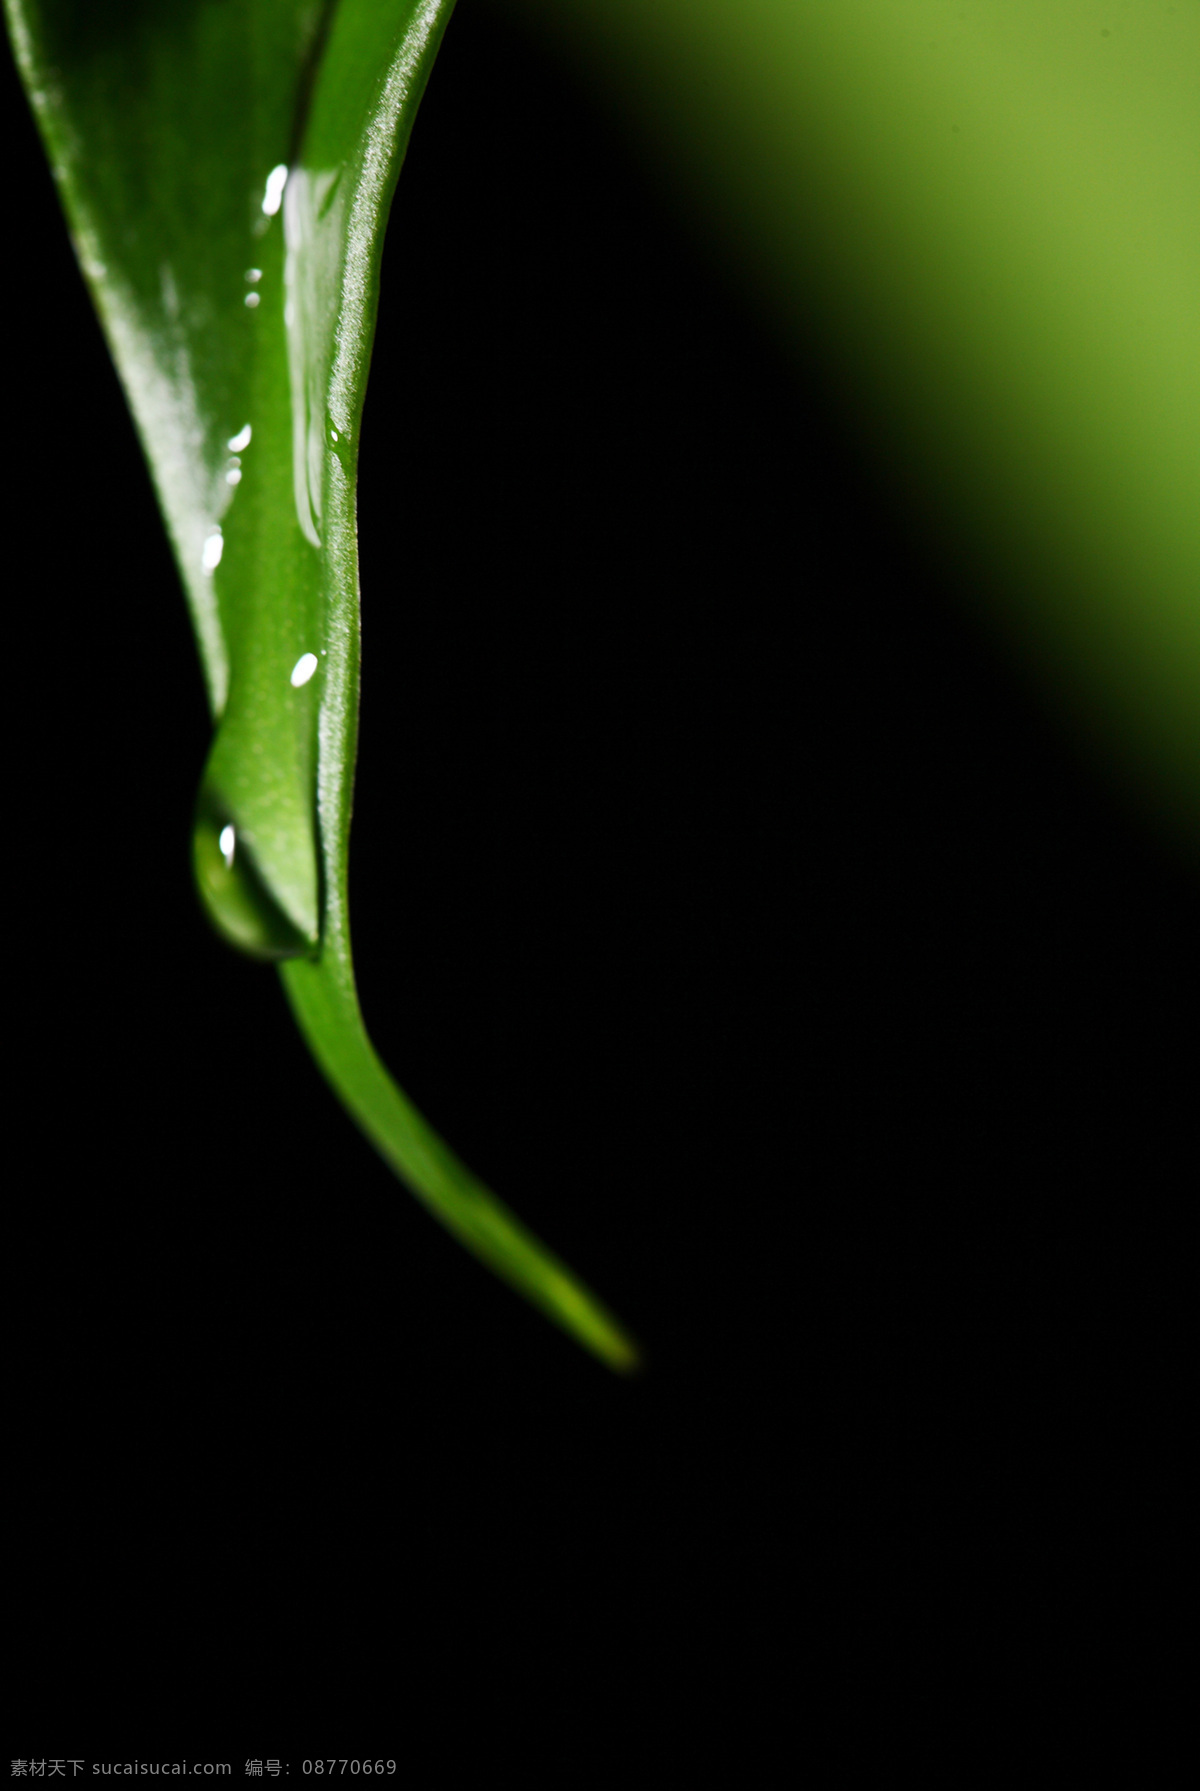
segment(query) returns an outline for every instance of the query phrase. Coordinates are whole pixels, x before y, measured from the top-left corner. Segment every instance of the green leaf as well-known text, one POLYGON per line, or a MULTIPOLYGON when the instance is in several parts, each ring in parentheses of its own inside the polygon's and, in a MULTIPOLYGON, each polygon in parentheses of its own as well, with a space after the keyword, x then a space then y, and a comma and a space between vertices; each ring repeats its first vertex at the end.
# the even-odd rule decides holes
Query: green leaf
POLYGON ((637 0, 496 0, 573 44, 589 78, 607 85, 779 331, 838 385, 858 435, 1013 640, 1053 702, 1194 853, 1200 844, 1200 9, 1195 0, 637 0))
POLYGON ((194 858, 199 889, 216 927, 239 949, 276 961, 295 1016, 328 1080, 383 1158, 456 1237, 604 1362, 623 1371, 636 1365, 635 1346, 601 1304, 457 1160, 392 1082, 369 1043, 356 996, 348 925, 347 863, 358 705, 359 639, 355 490, 358 438, 374 323, 383 232, 400 162, 453 0, 5 0, 9 28, 88 280, 141 435, 191 609, 216 731, 197 805, 194 858))

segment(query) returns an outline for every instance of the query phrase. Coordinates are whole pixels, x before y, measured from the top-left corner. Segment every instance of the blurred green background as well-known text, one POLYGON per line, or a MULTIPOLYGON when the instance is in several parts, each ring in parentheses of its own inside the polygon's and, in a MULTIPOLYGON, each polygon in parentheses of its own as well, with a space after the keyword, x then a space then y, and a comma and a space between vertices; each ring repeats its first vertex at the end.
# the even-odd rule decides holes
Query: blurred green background
POLYGON ((1151 0, 935 0, 657 0, 505 0, 507 9, 568 44, 581 69, 654 153, 667 180, 801 358, 833 380, 857 432, 930 539, 1011 635, 1035 675, 1139 799, 1200 845, 1200 6, 1151 0))

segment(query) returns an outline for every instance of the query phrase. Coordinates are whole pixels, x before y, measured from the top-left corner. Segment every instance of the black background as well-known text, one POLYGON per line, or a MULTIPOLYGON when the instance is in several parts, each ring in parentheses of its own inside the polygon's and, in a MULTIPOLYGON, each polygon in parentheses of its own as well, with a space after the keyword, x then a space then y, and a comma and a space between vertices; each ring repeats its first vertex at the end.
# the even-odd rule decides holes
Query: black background
POLYGON ((364 702, 351 887, 362 1001, 384 1059, 454 1146, 623 1314, 648 1348, 645 1377, 617 1382, 487 1277, 396 1186, 328 1096, 294 1032, 272 973, 232 957, 207 933, 190 889, 187 835, 209 729, 183 603, 138 452, 10 69, 8 328, 7 955, 15 1414, 9 1477, 22 1496, 10 1610, 27 1670, 11 1752, 145 1757, 151 1722, 186 1752, 401 1756, 436 1734, 446 1775, 469 1742, 528 1764, 560 1723, 572 1774, 615 1747, 671 1784, 689 1761, 777 1746, 810 1766, 831 1735, 850 1775, 919 1731, 933 1776, 963 1715, 974 1737, 1027 1733, 1081 1675, 1149 1688, 1169 1671, 1157 1615, 1179 1548, 1184 1197, 1193 1193, 1200 896, 1195 876, 1079 763, 840 435, 818 364, 788 365, 569 76, 481 5, 462 5, 425 100, 393 215, 362 457, 364 702))

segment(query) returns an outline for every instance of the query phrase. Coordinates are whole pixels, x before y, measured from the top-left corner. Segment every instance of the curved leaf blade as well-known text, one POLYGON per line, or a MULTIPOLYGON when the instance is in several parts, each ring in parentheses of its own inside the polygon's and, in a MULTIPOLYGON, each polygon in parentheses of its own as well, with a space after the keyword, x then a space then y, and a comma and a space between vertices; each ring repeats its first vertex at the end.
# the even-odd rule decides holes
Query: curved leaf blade
POLYGON ((636 1366, 636 1348, 596 1298, 464 1167, 391 1080, 368 1041, 355 989, 348 921, 348 851, 358 707, 359 633, 355 498, 357 444, 375 319, 382 240, 395 179, 453 0, 258 0, 236 8, 211 0, 155 0, 97 5, 91 0, 5 0, 10 32, 64 201, 80 258, 141 434, 189 601, 217 731, 198 801, 195 854, 198 886, 216 926, 240 949, 277 960, 292 1009, 327 1079, 384 1159, 457 1238, 602 1361, 621 1371, 636 1366))
POLYGON ((638 1367, 638 1352, 626 1332, 595 1296, 459 1161, 390 1077, 373 1050, 359 1011, 345 936, 332 948, 327 944, 318 963, 295 958, 283 965, 280 972, 294 1015, 328 1081, 341 1095, 362 1131, 409 1188, 473 1254, 610 1367, 626 1373, 638 1367))

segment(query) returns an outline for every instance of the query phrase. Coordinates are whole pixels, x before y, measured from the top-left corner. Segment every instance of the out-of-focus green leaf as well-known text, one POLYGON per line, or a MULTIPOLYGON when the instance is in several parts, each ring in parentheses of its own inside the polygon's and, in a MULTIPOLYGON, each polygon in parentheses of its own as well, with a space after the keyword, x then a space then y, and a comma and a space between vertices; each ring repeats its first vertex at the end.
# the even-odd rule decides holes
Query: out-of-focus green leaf
POLYGON ((136 419, 188 596, 216 730, 196 810, 195 863, 200 890, 216 926, 240 949, 277 961, 294 1013, 329 1081, 388 1163, 457 1237, 603 1361, 622 1370, 635 1365, 634 1346, 596 1299, 462 1166, 396 1087, 369 1046, 356 996, 347 919, 347 859, 357 722, 359 641, 355 498, 357 444, 374 322, 383 230, 401 158, 453 0, 5 0, 9 28, 91 290, 136 419))
POLYGON ((840 385, 861 435, 965 566, 1058 701, 1193 844, 1200 844, 1200 6, 1193 0, 654 0, 495 0, 574 44, 581 62, 672 166, 677 187, 790 337, 840 385))

